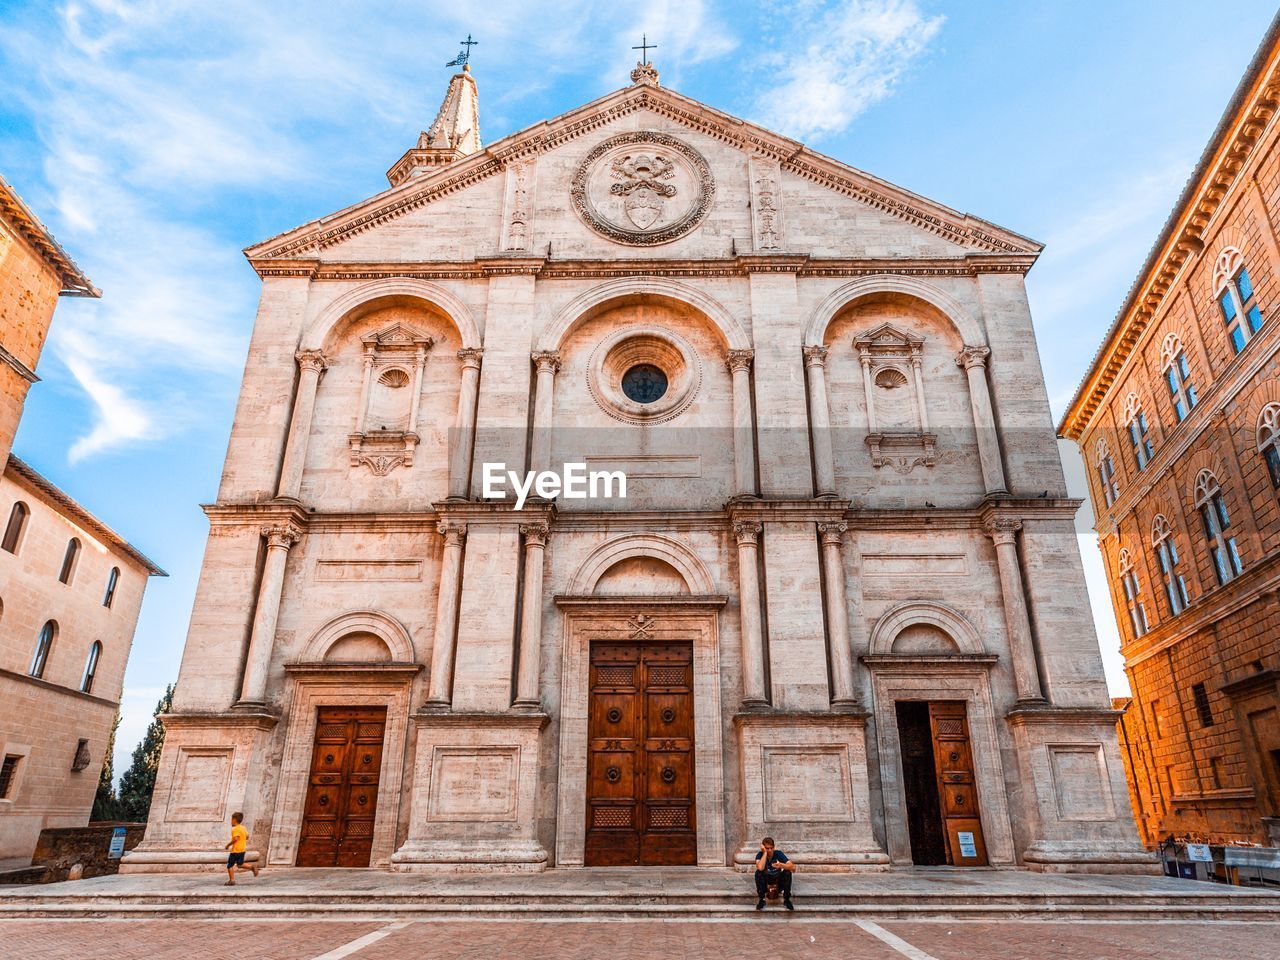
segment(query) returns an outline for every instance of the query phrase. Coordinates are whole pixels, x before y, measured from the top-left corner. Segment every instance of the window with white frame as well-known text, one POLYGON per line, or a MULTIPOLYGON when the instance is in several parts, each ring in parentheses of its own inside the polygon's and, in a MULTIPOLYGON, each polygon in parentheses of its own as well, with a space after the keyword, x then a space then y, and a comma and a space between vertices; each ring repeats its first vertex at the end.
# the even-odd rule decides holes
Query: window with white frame
POLYGON ((1102 490, 1104 500, 1107 506, 1113 505, 1119 494, 1118 484, 1115 477, 1114 463, 1105 438, 1099 437, 1096 446, 1096 464, 1097 474, 1102 490))
POLYGON ((1140 586, 1127 548, 1122 548, 1119 555, 1119 568, 1125 600, 1134 636, 1141 637, 1148 631, 1148 624, 1143 603, 1141 597, 1140 586))
POLYGON ((1143 470, 1154 454, 1153 448, 1144 411, 1136 394, 1131 392, 1126 399, 1124 413, 1138 471, 1143 470))
POLYGON ((1162 345, 1161 358, 1165 377, 1177 421, 1181 422, 1197 404, 1198 400, 1195 388, 1192 382, 1188 363, 1182 343, 1175 334, 1169 334, 1162 345))
POLYGON ((1176 616, 1184 610, 1190 601, 1184 578, 1179 568, 1180 558, 1169 520, 1162 514, 1158 514, 1153 522, 1152 531, 1152 542, 1155 552, 1171 616, 1176 616))
POLYGON ((1230 532, 1230 519, 1221 490, 1220 485, 1212 471, 1205 469, 1197 477, 1194 487, 1194 503, 1201 516, 1204 532, 1219 585, 1225 584, 1242 572, 1242 565, 1237 548, 1235 537, 1230 532))
POLYGON ((1264 320, 1257 302, 1252 283, 1239 250, 1229 247, 1221 253, 1215 266, 1214 281, 1214 290, 1234 353, 1239 353, 1263 324, 1264 320))
POLYGON ((1270 403, 1264 407, 1259 417, 1257 428, 1257 437, 1258 449, 1264 460, 1274 488, 1280 489, 1280 403, 1270 403))

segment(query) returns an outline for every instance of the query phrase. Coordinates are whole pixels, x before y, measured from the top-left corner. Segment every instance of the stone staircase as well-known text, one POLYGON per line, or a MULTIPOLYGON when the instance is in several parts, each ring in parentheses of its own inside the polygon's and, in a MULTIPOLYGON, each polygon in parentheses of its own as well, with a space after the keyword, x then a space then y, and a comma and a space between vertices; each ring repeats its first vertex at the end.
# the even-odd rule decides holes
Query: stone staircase
MULTIPOLYGON (((757 917, 747 877, 727 871, 632 871, 610 870, 560 870, 527 876, 409 875, 369 871, 274 870, 256 880, 246 876, 234 889, 223 886, 218 874, 108 877, 29 888, 0 888, 0 920, 18 918, 365 919, 518 920, 729 920, 757 917)), ((810 875, 797 878, 797 917, 836 920, 943 920, 1280 921, 1280 891, 1256 890, 1156 877, 1058 876, 1015 871, 954 871, 931 873, 913 871, 873 875, 810 875)), ((792 915, 771 904, 763 915, 770 920, 792 915)))

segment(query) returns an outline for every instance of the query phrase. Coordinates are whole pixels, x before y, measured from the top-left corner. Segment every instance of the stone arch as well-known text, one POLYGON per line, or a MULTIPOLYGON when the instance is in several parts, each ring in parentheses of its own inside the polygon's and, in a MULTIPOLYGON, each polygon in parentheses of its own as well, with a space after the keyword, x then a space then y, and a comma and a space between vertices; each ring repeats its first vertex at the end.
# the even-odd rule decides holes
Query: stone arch
POLYGON ((317 663, 324 661, 329 650, 345 637, 354 633, 372 634, 384 642, 390 652, 392 661, 400 663, 414 663, 417 658, 409 631, 398 621, 389 615, 375 611, 361 611, 342 615, 329 621, 314 634, 304 647, 301 658, 303 662, 317 663))
POLYGON ((601 577, 618 562, 635 557, 651 557, 664 562, 676 570, 684 580, 691 594, 709 596, 715 592, 711 576, 702 561, 691 551, 678 541, 664 536, 649 534, 637 534, 610 540, 595 549, 578 568, 569 585, 569 594, 576 596, 591 595, 601 577))
POLYGON ((696 309, 709 319, 724 339, 729 349, 740 350, 751 349, 751 340, 743 326, 721 303, 697 288, 671 279, 647 277, 626 277, 609 281, 588 290, 563 307, 541 333, 535 351, 558 351, 572 329, 613 301, 638 296, 644 296, 678 302, 696 309))
POLYGON ((986 346, 986 337, 977 319, 954 297, 930 283, 913 277, 882 274, 857 279, 841 286, 826 297, 813 313, 805 334, 803 346, 822 346, 828 326, 839 312, 856 301, 881 293, 895 293, 915 298, 932 306, 943 314, 952 324, 966 346, 986 346))
POLYGON ((428 281, 409 278, 385 278, 366 283, 347 291, 326 307, 309 323, 304 332, 300 346, 301 350, 322 350, 329 335, 340 322, 358 307, 388 297, 407 297, 425 302, 442 312, 452 321, 461 337, 463 349, 482 347, 480 334, 470 309, 455 295, 440 285, 428 281))
POLYGON ((869 651, 872 656, 891 654, 895 639, 905 628, 917 624, 925 624, 942 630, 955 642, 962 654, 985 654, 986 649, 977 630, 964 615, 947 605, 937 601, 917 600, 903 602, 893 607, 877 620, 872 630, 869 643, 869 651))

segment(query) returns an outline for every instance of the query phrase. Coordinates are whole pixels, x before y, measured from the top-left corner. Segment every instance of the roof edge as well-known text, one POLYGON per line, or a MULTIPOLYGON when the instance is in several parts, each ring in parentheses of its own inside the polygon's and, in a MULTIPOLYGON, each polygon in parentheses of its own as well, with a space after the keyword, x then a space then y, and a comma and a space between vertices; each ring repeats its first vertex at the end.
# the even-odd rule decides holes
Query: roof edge
POLYGON ((62 288, 58 295, 96 298, 100 297, 101 293, 62 247, 7 180, 0 174, 0 213, 5 213, 14 227, 37 252, 46 264, 57 273, 62 281, 62 288))

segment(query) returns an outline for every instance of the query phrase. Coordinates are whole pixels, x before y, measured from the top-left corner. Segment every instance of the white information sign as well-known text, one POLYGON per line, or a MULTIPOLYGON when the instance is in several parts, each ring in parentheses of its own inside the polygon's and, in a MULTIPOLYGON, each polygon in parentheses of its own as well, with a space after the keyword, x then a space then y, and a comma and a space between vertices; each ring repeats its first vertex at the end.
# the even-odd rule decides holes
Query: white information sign
POLYGON ((120 859, 124 851, 126 836, 127 831, 125 827, 114 827, 110 842, 108 856, 109 859, 120 859))
POLYGON ((977 858, 977 853, 974 833, 961 831, 957 833, 960 846, 961 856, 967 858, 977 858))

